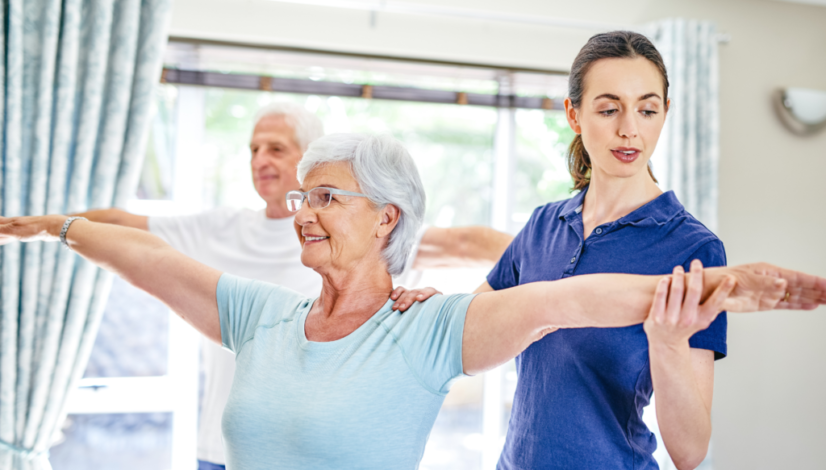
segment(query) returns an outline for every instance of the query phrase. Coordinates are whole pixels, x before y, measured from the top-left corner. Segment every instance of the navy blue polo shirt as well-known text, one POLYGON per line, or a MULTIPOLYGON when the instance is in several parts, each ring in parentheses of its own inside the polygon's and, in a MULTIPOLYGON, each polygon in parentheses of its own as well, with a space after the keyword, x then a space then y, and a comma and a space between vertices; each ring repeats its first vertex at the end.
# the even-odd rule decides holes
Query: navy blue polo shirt
MULTIPOLYGON (((649 364, 647 336, 640 324, 622 328, 588 328, 559 330, 534 343, 516 358, 518 381, 505 446, 497 468, 503 469, 658 469, 653 455, 657 441, 642 420, 643 408, 649 403, 653 390, 649 364)), ((689 270, 691 260, 700 259, 708 267, 726 265, 724 246, 714 234, 687 212, 671 191, 665 193, 621 219, 598 226, 585 241, 581 210, 587 188, 571 199, 538 207, 489 275, 488 283, 496 290, 538 281, 552 281, 576 275, 596 273, 667 274, 678 264, 689 270)), ((690 347, 713 350, 717 359, 726 356, 726 315, 722 312, 709 328, 690 337, 690 347)))

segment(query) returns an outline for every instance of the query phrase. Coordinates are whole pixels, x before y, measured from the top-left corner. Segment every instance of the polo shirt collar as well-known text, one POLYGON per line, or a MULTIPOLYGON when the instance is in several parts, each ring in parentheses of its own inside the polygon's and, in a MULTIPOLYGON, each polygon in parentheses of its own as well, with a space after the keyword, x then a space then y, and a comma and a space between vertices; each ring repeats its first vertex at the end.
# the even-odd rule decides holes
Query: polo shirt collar
POLYGON ((673 191, 669 190, 626 216, 621 218, 617 221, 619 224, 630 225, 644 225, 650 223, 661 225, 665 224, 684 211, 684 207, 678 200, 673 191))
POLYGON ((576 195, 565 202, 562 207, 559 218, 567 220, 571 216, 581 213, 583 205, 584 198, 588 188, 587 186, 576 195))
MULTIPOLYGON (((616 223, 627 225, 640 225, 649 222, 659 225, 665 224, 685 210, 683 206, 677 199, 673 191, 669 190, 626 216, 619 219, 616 223)), ((559 218, 567 220, 572 216, 581 213, 584 199, 589 187, 586 186, 582 191, 564 203, 562 207, 559 218)))

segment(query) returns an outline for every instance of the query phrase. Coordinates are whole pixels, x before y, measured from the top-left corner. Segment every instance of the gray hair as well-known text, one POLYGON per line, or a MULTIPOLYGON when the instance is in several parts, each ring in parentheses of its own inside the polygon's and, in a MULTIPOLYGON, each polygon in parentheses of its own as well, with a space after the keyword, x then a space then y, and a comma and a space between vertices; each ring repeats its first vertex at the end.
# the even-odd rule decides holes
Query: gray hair
POLYGON ((270 116, 283 116, 286 122, 294 128, 295 140, 302 152, 306 151, 310 143, 324 135, 324 129, 321 120, 315 115, 302 106, 294 103, 286 102, 275 102, 259 109, 256 114, 254 120, 254 126, 258 124, 261 119, 270 116))
POLYGON ((403 272, 409 254, 414 243, 417 232, 423 222, 425 209, 425 192, 416 166, 411 156, 402 143, 390 136, 376 136, 365 134, 332 134, 314 141, 308 148, 298 166, 298 179, 302 184, 308 172, 321 165, 338 162, 348 163, 352 174, 363 192, 374 205, 381 207, 391 204, 399 209, 400 214, 398 223, 391 234, 383 255, 391 275, 397 275, 403 272))

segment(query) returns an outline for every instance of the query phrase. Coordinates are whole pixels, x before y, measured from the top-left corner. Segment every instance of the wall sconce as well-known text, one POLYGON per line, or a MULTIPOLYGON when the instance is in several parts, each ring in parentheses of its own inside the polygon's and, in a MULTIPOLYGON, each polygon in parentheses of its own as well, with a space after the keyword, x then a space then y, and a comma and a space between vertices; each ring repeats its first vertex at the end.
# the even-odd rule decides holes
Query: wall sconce
POLYGON ((826 128, 826 91, 800 88, 787 88, 777 90, 774 97, 775 107, 781 120, 788 129, 797 135, 812 135, 826 128))

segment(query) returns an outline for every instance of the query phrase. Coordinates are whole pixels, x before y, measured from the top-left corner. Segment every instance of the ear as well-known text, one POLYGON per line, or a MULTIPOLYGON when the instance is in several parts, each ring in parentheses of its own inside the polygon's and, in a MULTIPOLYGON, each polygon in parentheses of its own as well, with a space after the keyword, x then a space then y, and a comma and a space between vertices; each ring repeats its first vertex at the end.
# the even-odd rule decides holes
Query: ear
POLYGON ((666 113, 670 110, 670 106, 671 102, 670 98, 668 99, 667 99, 665 107, 665 113, 666 113))
POLYGON ((377 238, 381 238, 388 237, 398 223, 400 216, 400 210, 395 206, 391 204, 387 204, 381 211, 380 218, 381 216, 380 224, 376 233, 377 238))
POLYGON ((568 121, 569 125, 573 131, 577 134, 581 134, 581 127, 578 120, 578 110, 574 108, 569 97, 564 100, 565 114, 568 121))

